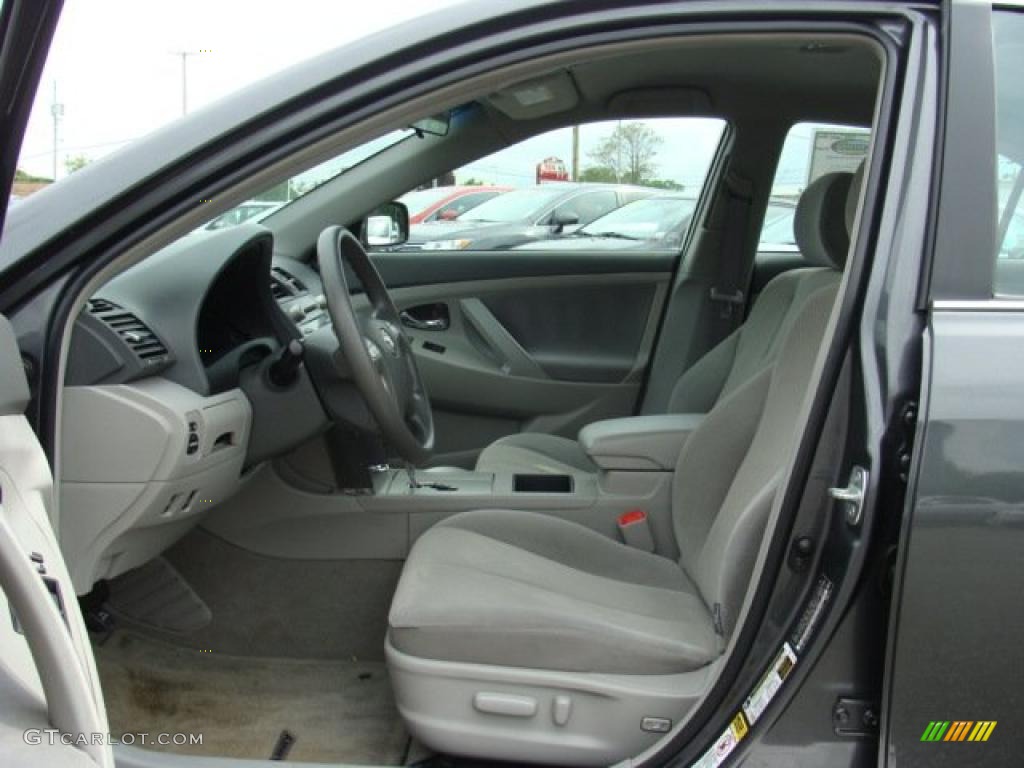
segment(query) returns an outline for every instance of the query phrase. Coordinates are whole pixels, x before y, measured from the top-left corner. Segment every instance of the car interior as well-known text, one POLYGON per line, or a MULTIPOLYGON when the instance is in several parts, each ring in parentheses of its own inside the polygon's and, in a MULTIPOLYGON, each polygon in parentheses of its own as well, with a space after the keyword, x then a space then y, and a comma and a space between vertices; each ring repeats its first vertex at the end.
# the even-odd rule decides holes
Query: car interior
POLYGON ((704 34, 586 50, 473 82, 431 112, 449 116, 446 131, 412 130, 255 223, 192 232, 117 273, 86 298, 69 346, 60 414, 59 539, 91 633, 113 731, 204 732, 203 745, 152 746, 171 753, 345 764, 412 765, 443 755, 554 765, 606 765, 636 757, 680 729, 728 661, 763 550, 775 534, 771 521, 815 391, 863 195, 864 168, 823 173, 800 192, 793 221, 798 252, 761 260, 756 248, 784 142, 795 123, 817 122, 873 129, 884 59, 875 44, 859 35, 704 34), (552 129, 601 121, 683 117, 718 118, 724 130, 691 219, 679 250, 402 251, 366 245, 366 217, 403 215, 389 202, 450 170, 552 129))

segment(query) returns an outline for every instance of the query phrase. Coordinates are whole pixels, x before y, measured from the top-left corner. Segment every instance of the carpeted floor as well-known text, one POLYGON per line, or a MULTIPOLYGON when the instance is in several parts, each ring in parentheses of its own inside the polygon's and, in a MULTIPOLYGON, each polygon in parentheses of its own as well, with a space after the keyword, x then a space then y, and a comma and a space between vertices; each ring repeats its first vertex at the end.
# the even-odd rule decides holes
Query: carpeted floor
POLYGON ((190 754, 269 759, 283 730, 296 737, 286 759, 296 761, 389 765, 400 765, 409 740, 395 707, 383 662, 276 659, 230 656, 176 647, 123 630, 95 650, 113 733, 202 733, 202 746, 151 747, 190 754))
MULTIPOLYGON (((125 617, 124 625, 145 635, 197 649, 210 648, 228 655, 304 659, 357 659, 383 662, 388 610, 402 569, 402 561, 374 560, 294 560, 265 557, 237 547, 198 527, 164 554, 166 559, 207 607, 212 618, 203 626, 187 632, 163 633, 154 628, 156 616, 139 616, 143 621, 135 626, 125 617)), ((150 609, 164 613, 151 589, 146 588, 144 600, 134 599, 137 605, 147 601, 150 609)), ((134 578, 135 571, 117 580, 134 578)))

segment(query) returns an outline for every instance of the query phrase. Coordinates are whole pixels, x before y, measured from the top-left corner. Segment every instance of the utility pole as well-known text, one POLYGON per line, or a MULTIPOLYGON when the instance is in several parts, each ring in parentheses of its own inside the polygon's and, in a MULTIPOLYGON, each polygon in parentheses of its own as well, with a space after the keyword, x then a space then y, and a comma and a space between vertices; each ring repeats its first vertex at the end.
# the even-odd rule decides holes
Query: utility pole
POLYGON ((197 55, 200 51, 179 50, 181 51, 171 51, 171 55, 179 56, 181 60, 181 88, 182 116, 186 115, 188 110, 187 93, 187 57, 197 55))
POLYGON ((57 102, 57 84, 55 79, 53 85, 53 92, 51 106, 51 113, 53 121, 53 141, 52 174, 53 181, 57 182, 58 162, 58 141, 59 123, 64 113, 64 105, 57 102))
POLYGON ((579 125, 573 125, 572 130, 572 182, 579 182, 579 148, 580 130, 579 125))

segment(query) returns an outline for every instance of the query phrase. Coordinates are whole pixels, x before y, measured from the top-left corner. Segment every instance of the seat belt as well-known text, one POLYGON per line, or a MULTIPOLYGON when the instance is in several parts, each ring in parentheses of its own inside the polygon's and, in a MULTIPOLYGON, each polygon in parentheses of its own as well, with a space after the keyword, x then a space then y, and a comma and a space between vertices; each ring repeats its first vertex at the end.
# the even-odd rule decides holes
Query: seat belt
POLYGON ((719 271, 715 285, 710 290, 709 299, 717 305, 716 324, 719 328, 714 344, 725 338, 743 322, 746 295, 753 266, 753 258, 747 259, 744 249, 752 201, 752 183, 739 177, 730 171, 725 175, 723 182, 726 199, 723 226, 723 240, 719 271))

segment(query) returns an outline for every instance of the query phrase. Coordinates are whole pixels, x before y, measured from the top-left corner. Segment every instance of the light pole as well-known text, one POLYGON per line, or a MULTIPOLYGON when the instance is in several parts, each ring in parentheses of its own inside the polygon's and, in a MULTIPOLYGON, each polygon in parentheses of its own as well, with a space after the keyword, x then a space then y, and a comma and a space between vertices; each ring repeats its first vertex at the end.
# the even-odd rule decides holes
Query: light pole
POLYGON ((181 60, 181 81, 182 115, 187 115, 187 58, 193 55, 197 55, 200 51, 179 50, 181 51, 172 51, 171 55, 179 56, 181 60))
POLYGON ((53 146, 52 169, 52 177, 54 182, 57 182, 58 160, 58 134, 59 122, 64 113, 64 105, 57 102, 57 84, 55 80, 53 83, 53 94, 51 106, 51 113, 53 121, 53 146))
POLYGON ((572 126, 572 182, 579 182, 579 153, 580 131, 579 125, 572 126))

